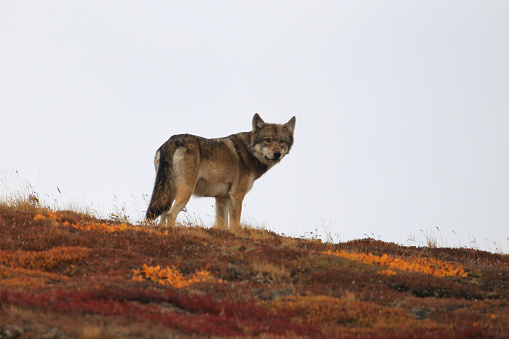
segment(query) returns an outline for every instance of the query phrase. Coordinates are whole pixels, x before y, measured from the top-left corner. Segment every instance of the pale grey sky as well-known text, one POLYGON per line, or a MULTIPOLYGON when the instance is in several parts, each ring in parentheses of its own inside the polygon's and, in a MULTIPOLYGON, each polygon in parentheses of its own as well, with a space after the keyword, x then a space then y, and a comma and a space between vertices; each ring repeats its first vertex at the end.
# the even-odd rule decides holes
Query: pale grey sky
MULTIPOLYGON (((419 238, 439 226, 443 242, 450 246, 477 246, 482 249, 509 251, 509 1, 440 1, 137 1, 0 1, 0 143, 0 171, 16 170, 40 191, 61 200, 74 199, 108 214, 114 210, 114 195, 134 219, 140 218, 147 205, 141 196, 151 194, 154 179, 153 156, 158 147, 173 134, 190 133, 215 138, 251 129, 251 118, 256 111, 268 122, 285 122, 294 114, 297 118, 294 149, 285 160, 257 181, 245 200, 244 220, 293 237, 314 233, 339 235, 342 241, 368 236, 408 244, 409 235, 419 238)), ((213 199, 193 199, 188 206, 189 214, 211 224, 214 214, 213 199)))

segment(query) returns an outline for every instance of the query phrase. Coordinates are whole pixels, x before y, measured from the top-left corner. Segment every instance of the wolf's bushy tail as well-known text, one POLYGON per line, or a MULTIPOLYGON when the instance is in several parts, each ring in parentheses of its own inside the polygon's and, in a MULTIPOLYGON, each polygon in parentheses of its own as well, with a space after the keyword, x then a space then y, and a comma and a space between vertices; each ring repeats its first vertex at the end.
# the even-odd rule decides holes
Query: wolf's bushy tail
POLYGON ((175 198, 175 192, 172 175, 172 164, 173 154, 176 148, 171 145, 163 145, 158 152, 159 152, 159 164, 157 170, 155 183, 149 206, 147 207, 146 218, 150 220, 156 218, 163 213, 169 210, 175 198))

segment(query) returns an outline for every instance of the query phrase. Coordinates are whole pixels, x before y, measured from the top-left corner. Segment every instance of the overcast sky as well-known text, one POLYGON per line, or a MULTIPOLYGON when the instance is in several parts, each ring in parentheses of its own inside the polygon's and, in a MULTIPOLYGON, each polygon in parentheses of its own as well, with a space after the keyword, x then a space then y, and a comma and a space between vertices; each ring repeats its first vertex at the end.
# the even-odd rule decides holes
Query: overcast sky
MULTIPOLYGON (((173 134, 190 133, 206 137, 219 137, 250 130, 252 116, 257 111, 265 121, 283 123, 296 116, 295 144, 290 155, 256 182, 244 201, 243 220, 290 236, 331 235, 344 241, 368 236, 413 246, 411 239, 437 232, 442 244, 509 252, 509 1, 261 1, 0 1, 0 171, 5 174, 16 170, 43 195, 90 206, 106 216, 124 203, 132 219, 142 218, 155 178, 153 159, 156 150, 173 134)), ((188 214, 210 225, 214 217, 213 198, 199 198, 188 203, 188 214)))

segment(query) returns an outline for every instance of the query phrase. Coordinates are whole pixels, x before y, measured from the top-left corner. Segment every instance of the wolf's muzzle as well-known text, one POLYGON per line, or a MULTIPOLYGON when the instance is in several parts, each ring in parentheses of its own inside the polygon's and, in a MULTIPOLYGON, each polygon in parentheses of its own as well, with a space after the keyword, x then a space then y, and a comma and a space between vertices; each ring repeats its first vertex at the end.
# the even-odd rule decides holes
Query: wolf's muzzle
POLYGON ((281 156, 281 152, 279 151, 275 151, 273 152, 273 156, 275 159, 279 159, 281 156))

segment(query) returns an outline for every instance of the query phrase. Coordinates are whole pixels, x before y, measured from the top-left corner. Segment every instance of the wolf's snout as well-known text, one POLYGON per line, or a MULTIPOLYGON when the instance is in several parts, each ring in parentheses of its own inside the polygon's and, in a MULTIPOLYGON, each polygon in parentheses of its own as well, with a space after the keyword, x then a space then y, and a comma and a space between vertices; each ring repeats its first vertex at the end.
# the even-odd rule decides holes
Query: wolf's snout
POLYGON ((281 152, 279 151, 274 151, 273 154, 274 158, 279 159, 281 156, 281 152))

